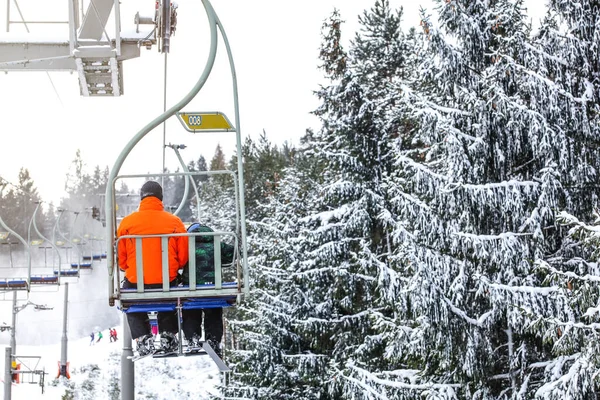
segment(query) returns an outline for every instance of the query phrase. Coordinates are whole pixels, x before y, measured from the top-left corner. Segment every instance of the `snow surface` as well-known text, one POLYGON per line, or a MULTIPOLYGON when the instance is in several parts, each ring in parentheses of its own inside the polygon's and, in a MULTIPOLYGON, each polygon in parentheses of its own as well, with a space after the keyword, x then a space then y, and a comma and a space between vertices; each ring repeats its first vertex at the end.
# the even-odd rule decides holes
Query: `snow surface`
MULTIPOLYGON (((120 395, 115 396, 114 389, 120 385, 123 325, 121 312, 114 307, 108 306, 107 293, 106 263, 94 261, 94 270, 87 274, 83 273, 78 282, 71 280, 69 284, 68 347, 67 359, 69 363, 70 381, 56 379, 61 352, 62 322, 64 298, 64 284, 59 288, 44 287, 45 291, 30 294, 29 301, 54 307, 52 311, 36 311, 30 305, 17 314, 16 335, 16 356, 42 356, 36 369, 46 369, 44 395, 39 385, 28 383, 12 384, 12 400, 61 399, 69 387, 75 394, 74 399, 85 400, 120 399, 120 395), (117 328, 119 340, 113 343, 109 342, 109 330, 112 326, 117 328), (90 333, 94 330, 96 339, 100 329, 104 339, 90 346, 90 333)), ((197 356, 163 359, 146 358, 135 362, 135 398, 170 399, 206 399, 210 393, 216 394, 221 377, 218 369, 208 356, 197 356)), ((0 302, 0 325, 11 325, 12 293, 7 293, 0 302)), ((0 343, 4 358, 4 349, 10 343, 10 331, 0 332, 0 343)), ((23 363, 34 369, 36 360, 25 357, 23 363)), ((0 386, 0 396, 4 397, 4 382, 0 386)), ((18 306, 24 305, 27 301, 18 301, 18 306)), ((25 376, 25 381, 30 382, 32 377, 25 376)), ((4 379, 4 367, 0 378, 4 379)))

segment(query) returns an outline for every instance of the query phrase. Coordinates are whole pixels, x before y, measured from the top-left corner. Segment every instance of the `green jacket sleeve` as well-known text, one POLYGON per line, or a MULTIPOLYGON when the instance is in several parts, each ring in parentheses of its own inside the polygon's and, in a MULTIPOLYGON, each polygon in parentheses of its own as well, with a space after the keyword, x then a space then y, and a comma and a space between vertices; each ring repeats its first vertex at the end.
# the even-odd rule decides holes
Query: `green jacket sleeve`
POLYGON ((230 264, 233 262, 234 250, 234 246, 226 243, 221 242, 221 263, 224 264, 230 264))

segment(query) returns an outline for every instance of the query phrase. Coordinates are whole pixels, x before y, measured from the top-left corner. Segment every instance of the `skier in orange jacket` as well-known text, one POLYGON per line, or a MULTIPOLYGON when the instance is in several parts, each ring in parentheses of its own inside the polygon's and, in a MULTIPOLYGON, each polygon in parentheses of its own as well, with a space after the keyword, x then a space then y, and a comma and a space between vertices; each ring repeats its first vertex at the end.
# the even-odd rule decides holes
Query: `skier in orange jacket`
MULTIPOLYGON (((183 233, 187 232, 180 218, 164 210, 162 188, 158 182, 148 180, 141 188, 139 210, 125 217, 121 222, 117 231, 117 237, 128 235, 141 235, 183 233)), ((145 288, 162 288, 162 254, 160 238, 143 238, 142 255, 145 288)), ((123 282, 123 289, 137 288, 136 257, 135 239, 121 239, 118 244, 118 256, 119 268, 125 272, 125 278, 123 282)), ((146 313, 128 313, 127 317, 132 337, 138 341, 138 354, 144 355, 154 351, 154 340, 152 336, 148 317, 146 313)), ((171 286, 176 286, 178 273, 188 261, 188 237, 170 237, 168 241, 169 251, 169 280, 171 286)), ((176 345, 176 338, 178 330, 177 312, 161 312, 157 315, 159 327, 165 337, 165 342, 176 345)))

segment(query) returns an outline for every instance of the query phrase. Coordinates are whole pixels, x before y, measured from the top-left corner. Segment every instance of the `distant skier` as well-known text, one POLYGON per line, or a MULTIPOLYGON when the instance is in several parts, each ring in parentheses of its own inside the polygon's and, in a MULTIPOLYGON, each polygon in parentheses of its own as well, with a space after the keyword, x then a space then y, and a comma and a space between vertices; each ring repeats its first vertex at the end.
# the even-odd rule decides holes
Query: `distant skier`
MULTIPOLYGON (((12 360, 11 364, 11 368, 14 372, 15 371, 19 369, 19 365, 17 364, 16 360, 12 360)), ((10 376, 12 377, 12 382, 18 383, 18 373, 14 373, 10 376)))
POLYGON ((90 336, 91 338, 89 345, 90 345, 90 346, 94 344, 95 335, 93 331, 90 336))
POLYGON ((96 342, 96 343, 100 342, 100 341, 103 337, 102 333, 100 330, 98 333, 98 338, 96 342))
POLYGON ((110 342, 116 342, 117 340, 117 333, 116 329, 110 328, 110 342))

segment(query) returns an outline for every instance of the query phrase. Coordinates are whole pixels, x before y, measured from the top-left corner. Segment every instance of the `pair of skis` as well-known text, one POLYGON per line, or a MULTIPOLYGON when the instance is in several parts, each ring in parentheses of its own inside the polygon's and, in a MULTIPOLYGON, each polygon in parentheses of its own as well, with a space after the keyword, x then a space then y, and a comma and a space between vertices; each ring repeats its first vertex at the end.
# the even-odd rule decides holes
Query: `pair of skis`
POLYGON ((183 356, 209 355, 215 363, 221 372, 227 372, 231 371, 219 356, 210 345, 209 343, 203 342, 201 347, 194 347, 186 351, 181 354, 177 351, 166 352, 159 350, 150 353, 145 355, 139 356, 135 356, 127 357, 134 362, 150 356, 154 358, 165 358, 183 356))
MULTIPOLYGON (((127 358, 131 359, 134 362, 148 357, 159 358, 164 358, 175 357, 179 356, 178 351, 170 351, 166 352, 159 349, 155 351, 144 355, 131 356, 127 358)), ((200 355, 207 354, 202 347, 196 347, 189 350, 183 352, 182 355, 185 356, 200 355)))

